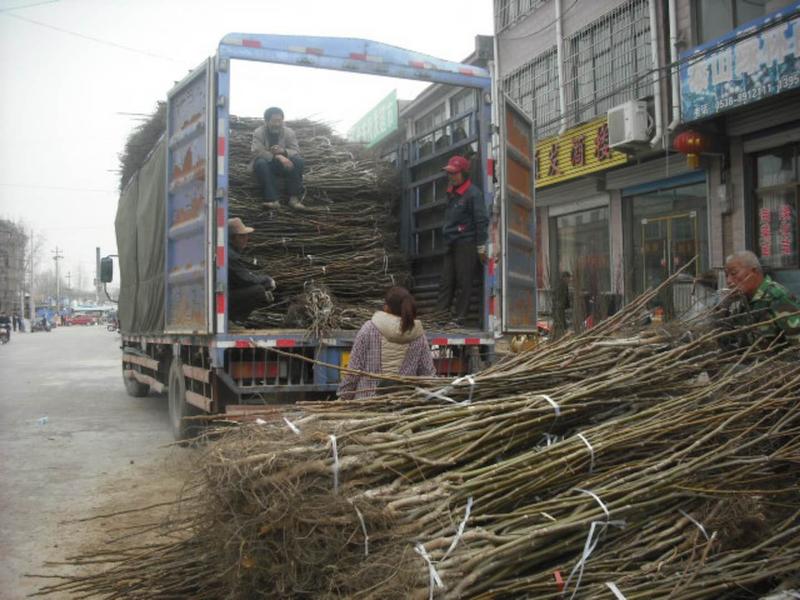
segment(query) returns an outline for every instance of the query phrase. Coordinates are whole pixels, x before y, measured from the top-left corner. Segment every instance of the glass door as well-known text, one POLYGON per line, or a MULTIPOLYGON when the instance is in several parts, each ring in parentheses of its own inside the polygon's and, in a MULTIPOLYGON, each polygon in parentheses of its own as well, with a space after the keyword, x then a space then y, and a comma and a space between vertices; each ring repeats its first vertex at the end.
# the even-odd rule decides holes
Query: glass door
MULTIPOLYGON (((656 286, 683 267, 699 253, 698 220, 695 210, 688 213, 655 218, 646 218, 641 220, 643 290, 656 286)), ((688 273, 696 276, 699 266, 696 262, 688 273)))

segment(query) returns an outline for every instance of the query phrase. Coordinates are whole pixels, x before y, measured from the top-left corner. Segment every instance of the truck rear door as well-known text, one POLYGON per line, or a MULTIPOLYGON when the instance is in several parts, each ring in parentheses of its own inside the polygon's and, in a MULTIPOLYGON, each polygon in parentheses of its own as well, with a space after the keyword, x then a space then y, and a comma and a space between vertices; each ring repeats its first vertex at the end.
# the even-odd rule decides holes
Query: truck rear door
POLYGON ((165 263, 165 330, 170 333, 209 333, 211 320, 211 244, 212 236, 210 212, 210 182, 213 176, 208 171, 208 158, 213 137, 212 112, 214 76, 210 58, 173 88, 168 96, 167 113, 166 238, 165 263))
POLYGON ((531 119, 503 93, 500 106, 501 124, 500 158, 502 266, 501 277, 503 331, 511 333, 526 333, 535 332, 537 328, 534 187, 533 125, 531 119))

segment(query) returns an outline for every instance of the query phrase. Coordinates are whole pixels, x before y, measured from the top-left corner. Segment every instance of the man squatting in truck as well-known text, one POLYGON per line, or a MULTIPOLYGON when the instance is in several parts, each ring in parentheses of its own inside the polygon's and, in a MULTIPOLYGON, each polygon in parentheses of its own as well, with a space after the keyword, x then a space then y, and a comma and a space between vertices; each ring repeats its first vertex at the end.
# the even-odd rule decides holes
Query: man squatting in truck
POLYGON ((300 198, 303 190, 303 177, 304 161, 300 155, 297 137, 292 129, 284 125, 284 114, 281 108, 271 107, 264 112, 264 123, 254 131, 251 147, 252 158, 249 170, 254 173, 261 186, 264 201, 262 206, 267 209, 279 208, 280 204, 278 189, 279 179, 285 179, 289 197, 288 205, 297 211, 306 209, 300 198))
POLYGON ((231 218, 228 222, 229 232, 228 273, 229 317, 231 321, 241 324, 246 321, 252 311, 257 308, 271 304, 274 300, 272 292, 276 286, 275 282, 270 276, 252 272, 249 268, 256 265, 254 258, 249 260, 241 254, 247 246, 249 241, 249 234, 255 230, 251 227, 245 226, 241 218, 231 218))

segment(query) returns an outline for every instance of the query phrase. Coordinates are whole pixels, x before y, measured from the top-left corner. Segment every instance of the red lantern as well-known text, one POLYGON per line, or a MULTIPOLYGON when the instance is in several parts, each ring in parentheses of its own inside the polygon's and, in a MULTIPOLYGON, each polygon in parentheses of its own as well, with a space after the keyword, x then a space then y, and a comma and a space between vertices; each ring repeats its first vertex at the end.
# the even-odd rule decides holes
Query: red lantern
POLYGON ((699 167, 699 154, 707 150, 708 146, 708 140, 700 133, 695 131, 689 130, 683 132, 676 137, 672 145, 677 151, 687 155, 688 163, 690 167, 695 169, 699 167))

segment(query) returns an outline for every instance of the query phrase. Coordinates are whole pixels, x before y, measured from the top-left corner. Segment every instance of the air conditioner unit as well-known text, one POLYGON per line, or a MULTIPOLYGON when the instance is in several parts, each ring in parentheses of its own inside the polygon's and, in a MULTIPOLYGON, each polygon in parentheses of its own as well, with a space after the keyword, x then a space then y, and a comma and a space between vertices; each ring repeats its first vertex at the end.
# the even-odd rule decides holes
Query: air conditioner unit
POLYGON ((648 132, 648 120, 647 103, 643 101, 630 101, 610 109, 607 115, 608 119, 609 147, 615 148, 639 146, 650 141, 650 136, 648 132))

